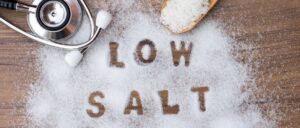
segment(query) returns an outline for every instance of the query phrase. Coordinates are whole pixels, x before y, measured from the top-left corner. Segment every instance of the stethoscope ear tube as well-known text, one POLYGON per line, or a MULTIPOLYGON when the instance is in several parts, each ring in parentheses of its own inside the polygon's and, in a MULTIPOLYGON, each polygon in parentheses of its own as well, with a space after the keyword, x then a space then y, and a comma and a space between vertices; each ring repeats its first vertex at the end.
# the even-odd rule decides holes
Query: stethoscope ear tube
POLYGON ((15 0, 0 0, 0 7, 8 9, 15 10, 17 9, 17 1, 15 0))
POLYGON ((7 9, 21 11, 25 11, 33 13, 35 13, 36 6, 35 8, 35 6, 24 3, 19 2, 16 0, 0 0, 0 6, 1 8, 5 8, 7 9))

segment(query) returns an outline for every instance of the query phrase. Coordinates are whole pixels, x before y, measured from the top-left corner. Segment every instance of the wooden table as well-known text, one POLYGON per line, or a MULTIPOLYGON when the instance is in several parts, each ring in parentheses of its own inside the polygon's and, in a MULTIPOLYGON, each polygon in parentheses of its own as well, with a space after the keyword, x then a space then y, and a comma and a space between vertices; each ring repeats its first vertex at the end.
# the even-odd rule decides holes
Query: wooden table
MULTIPOLYGON (((266 104, 273 103, 279 108, 275 111, 282 114, 281 118, 278 122, 279 127, 300 127, 300 0, 221 0, 209 15, 207 19, 214 19, 224 24, 227 32, 240 43, 253 46, 253 48, 236 51, 240 54, 235 58, 243 63, 250 63, 257 73, 256 77, 257 83, 261 92, 257 92, 257 96, 260 100, 250 102, 261 106, 262 110, 267 110, 266 104), (253 59, 248 59, 251 54, 253 59)), ((41 45, 15 32, 2 24, 0 24, 0 127, 22 127, 26 121, 24 111, 25 107, 27 92, 31 83, 35 82, 38 78, 38 71, 34 67, 38 64, 35 62, 36 56, 35 52, 41 45)), ((1 9, 0 15, 5 17, 22 27, 28 30, 25 14, 13 12, 1 9)), ((99 3, 91 0, 87 0, 88 4, 95 10, 99 9, 99 3)))

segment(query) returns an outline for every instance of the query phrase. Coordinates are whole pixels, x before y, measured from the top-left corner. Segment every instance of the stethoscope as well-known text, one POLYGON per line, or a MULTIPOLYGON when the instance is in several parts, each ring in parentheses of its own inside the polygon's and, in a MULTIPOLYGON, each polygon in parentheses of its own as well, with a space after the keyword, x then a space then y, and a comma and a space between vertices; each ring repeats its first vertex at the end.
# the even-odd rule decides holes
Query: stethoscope
POLYGON ((99 11, 96 18, 96 24, 92 17, 91 13, 84 0, 34 0, 32 4, 21 3, 16 0, 0 0, 0 7, 2 7, 14 10, 28 12, 28 24, 33 34, 28 33, 14 25, 0 16, 0 21, 12 29, 38 42, 48 45, 68 50, 71 50, 71 52, 67 53, 65 57, 66 63, 73 67, 74 67, 80 62, 83 57, 83 55, 91 44, 95 41, 100 32, 108 26, 112 18, 109 12, 103 11, 99 11), (83 14, 82 7, 86 13, 90 23, 91 32, 88 41, 78 44, 64 44, 60 43, 69 38, 77 32, 80 25, 81 25, 83 14))

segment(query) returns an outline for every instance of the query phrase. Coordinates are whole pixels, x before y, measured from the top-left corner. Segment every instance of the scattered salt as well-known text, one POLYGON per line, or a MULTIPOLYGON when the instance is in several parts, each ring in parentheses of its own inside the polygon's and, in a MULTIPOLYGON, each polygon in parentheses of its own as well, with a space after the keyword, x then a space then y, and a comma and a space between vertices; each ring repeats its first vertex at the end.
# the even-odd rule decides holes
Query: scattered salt
MULTIPOLYGON (((109 28, 100 36, 95 44, 87 53, 82 63, 75 69, 69 68, 64 62, 64 57, 65 51, 54 48, 46 47, 40 49, 39 60, 41 64, 40 71, 41 76, 37 84, 33 86, 28 99, 26 111, 28 117, 31 121, 28 127, 53 127, 60 128, 73 127, 71 128, 92 127, 114 128, 131 127, 156 128, 156 127, 195 128, 203 127, 218 128, 229 127, 227 128, 273 127, 274 124, 263 118, 258 107, 254 105, 242 104, 248 100, 250 92, 241 92, 241 88, 249 83, 245 82, 249 79, 247 65, 243 65, 234 60, 231 54, 235 42, 225 34, 217 23, 210 21, 200 25, 200 29, 195 30, 188 34, 177 36, 172 35, 151 15, 138 10, 135 7, 134 0, 129 0, 125 2, 117 1, 106 6, 110 7, 119 6, 119 11, 115 11, 115 19, 109 28), (170 41, 175 41, 178 45, 180 41, 188 41, 194 43, 190 65, 185 67, 182 60, 178 68, 173 65, 170 41), (157 51, 157 57, 153 63, 146 65, 141 65, 136 62, 134 54, 138 42, 146 38, 152 40, 155 44, 157 51), (92 118, 87 115, 86 109, 98 110, 88 103, 88 96, 95 91, 100 91, 104 93, 105 98, 96 100, 104 104, 106 110, 103 116, 99 118, 92 118), (137 90, 140 94, 144 110, 144 115, 137 115, 133 112, 129 115, 122 114, 127 103, 128 103, 129 95, 132 90, 137 90), (169 104, 180 104, 180 112, 176 115, 163 115, 158 91, 165 89, 169 90, 169 104), (119 43, 119 61, 125 62, 125 68, 110 67, 109 62, 109 43, 112 41, 119 43), (209 92, 205 94, 206 108, 206 112, 199 111, 198 96, 190 91, 190 87, 206 86, 209 87, 209 92), (123 5, 127 9, 122 9, 123 5), (120 26, 124 27, 121 31, 120 26)), ((82 28, 80 32, 87 33, 88 29, 82 28)), ((146 47, 142 51, 150 51, 146 47)), ((82 37, 75 37, 82 39, 82 37)))

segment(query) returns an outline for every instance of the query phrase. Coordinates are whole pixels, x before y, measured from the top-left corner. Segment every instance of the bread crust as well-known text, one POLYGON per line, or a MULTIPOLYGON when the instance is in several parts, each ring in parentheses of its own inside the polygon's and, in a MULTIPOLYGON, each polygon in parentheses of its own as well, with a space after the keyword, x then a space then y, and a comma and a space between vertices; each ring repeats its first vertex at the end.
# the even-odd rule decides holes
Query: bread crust
MULTIPOLYGON (((175 32, 170 29, 168 25, 165 25, 168 29, 170 31, 174 34, 179 34, 191 31, 192 29, 196 27, 196 26, 207 14, 216 4, 219 1, 217 0, 209 0, 209 9, 207 13, 205 14, 199 15, 197 19, 191 22, 187 27, 183 29, 179 32, 175 32)), ((169 0, 163 0, 162 6, 160 12, 161 14, 163 10, 167 5, 168 1, 169 0)))

